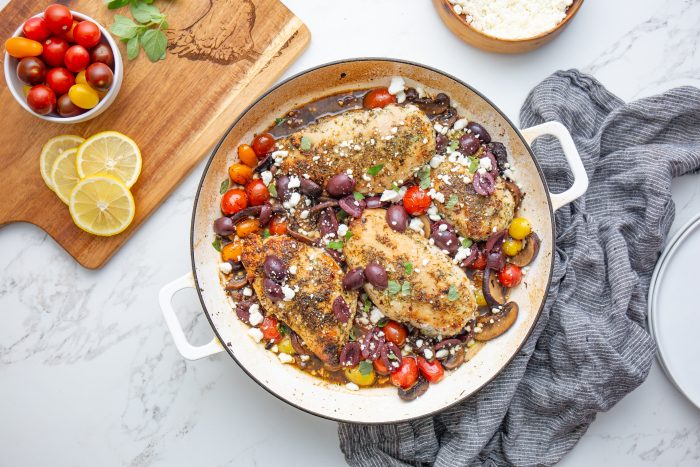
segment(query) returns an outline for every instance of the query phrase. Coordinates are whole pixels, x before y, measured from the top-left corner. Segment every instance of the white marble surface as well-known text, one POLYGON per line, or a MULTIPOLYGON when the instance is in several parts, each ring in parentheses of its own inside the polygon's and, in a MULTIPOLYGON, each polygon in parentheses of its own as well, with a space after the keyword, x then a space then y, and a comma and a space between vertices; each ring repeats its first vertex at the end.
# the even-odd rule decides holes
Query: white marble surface
MULTIPOLYGON (((158 288, 189 269, 188 234, 191 206, 202 168, 201 163, 176 191, 101 271, 83 270, 44 233, 31 225, 10 225, 0 229, 0 466, 131 465, 135 466, 246 465, 336 465, 344 462, 336 440, 335 424, 292 409, 259 388, 225 354, 196 362, 185 362, 175 350, 157 307, 158 288)), ((287 76, 319 63, 354 56, 391 56, 422 62, 455 74, 486 94, 517 122, 518 110, 529 89, 555 69, 578 67, 590 72, 626 100, 638 98, 682 84, 700 85, 700 2, 673 0, 586 1, 577 18, 558 40, 527 56, 500 56, 482 53, 460 42, 443 27, 429 1, 367 0, 346 1, 284 0, 312 30, 312 45, 288 71, 287 76)), ((568 467, 594 465, 641 466, 700 466, 700 412, 680 396, 655 365, 647 381, 609 412, 599 416, 579 444, 561 463, 568 467)), ((700 210, 700 175, 678 179, 673 186, 677 212, 674 229, 700 210)), ((211 335, 193 291, 175 298, 178 312, 195 342, 205 343, 211 335)))

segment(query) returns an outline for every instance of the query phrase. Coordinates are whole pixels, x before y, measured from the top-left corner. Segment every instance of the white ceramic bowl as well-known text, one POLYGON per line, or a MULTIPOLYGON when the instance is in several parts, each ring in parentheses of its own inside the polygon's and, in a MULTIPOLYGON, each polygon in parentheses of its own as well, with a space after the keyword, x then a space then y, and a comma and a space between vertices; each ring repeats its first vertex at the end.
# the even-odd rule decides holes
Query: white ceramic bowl
MULTIPOLYGON (((56 114, 40 115, 31 110, 27 103, 23 90, 25 83, 20 80, 16 71, 19 60, 5 52, 4 69, 5 81, 16 101, 28 112, 41 119, 52 122, 67 124, 83 122, 91 119, 103 113, 112 103, 116 98, 123 80, 123 61, 117 44, 108 31, 96 20, 82 13, 71 11, 74 18, 79 21, 87 20, 96 24, 101 32, 101 42, 106 44, 112 49, 114 60, 114 73, 113 84, 106 94, 95 107, 79 115, 71 117, 62 117, 56 114)), ((14 32, 13 37, 22 37, 22 25, 14 32)), ((43 12, 34 17, 44 17, 43 12)))

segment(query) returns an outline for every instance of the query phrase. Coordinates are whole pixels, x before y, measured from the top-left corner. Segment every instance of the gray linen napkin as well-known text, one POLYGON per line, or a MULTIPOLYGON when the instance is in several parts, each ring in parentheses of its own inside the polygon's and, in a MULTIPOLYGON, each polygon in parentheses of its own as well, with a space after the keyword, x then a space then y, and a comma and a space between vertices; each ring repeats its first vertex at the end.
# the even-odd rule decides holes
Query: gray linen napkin
MULTIPOLYGON (((351 465, 373 466, 434 464, 440 466, 477 465, 552 465, 572 449, 599 411, 606 411, 646 379, 656 348, 645 327, 646 300, 651 274, 675 215, 670 188, 672 178, 700 168, 700 89, 683 87, 627 104, 606 90, 598 81, 576 70, 555 72, 532 90, 521 110, 522 128, 553 120, 560 121, 570 130, 590 178, 590 187, 585 196, 556 213, 556 254, 552 285, 544 311, 533 333, 511 364, 489 385, 470 399, 433 417, 394 425, 372 426, 341 424, 339 428, 340 447, 351 465)), ((533 147, 552 191, 561 192, 572 183, 561 150, 554 137, 541 137, 533 147)))

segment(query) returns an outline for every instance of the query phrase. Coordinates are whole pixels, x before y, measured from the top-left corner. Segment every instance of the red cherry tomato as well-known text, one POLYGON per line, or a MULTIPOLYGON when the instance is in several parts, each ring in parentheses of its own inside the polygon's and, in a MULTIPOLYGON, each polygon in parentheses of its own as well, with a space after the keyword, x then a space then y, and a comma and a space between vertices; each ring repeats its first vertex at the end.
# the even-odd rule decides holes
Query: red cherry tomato
POLYGON ((377 108, 382 108, 388 105, 396 102, 396 98, 394 95, 390 94, 387 88, 379 88, 371 91, 367 93, 364 97, 363 102, 363 106, 368 109, 377 108))
POLYGON ((406 338, 408 334, 406 327, 399 323, 395 321, 390 321, 381 329, 384 333, 387 340, 395 344, 400 347, 404 345, 406 338))
POLYGON ((513 264, 509 263, 499 272, 498 278, 500 282, 503 286, 511 288, 517 286, 521 281, 522 277, 522 273, 521 268, 513 264))
POLYGON ((419 186, 413 186, 409 187, 404 196, 403 201, 404 207, 408 213, 414 216, 419 216, 425 214, 430 206, 431 202, 431 199, 426 190, 422 190, 419 186))
POLYGON ((105 64, 109 66, 109 67, 113 67, 114 63, 114 59, 113 54, 111 48, 107 44, 101 43, 96 46, 90 50, 90 56, 91 62, 100 62, 105 64))
POLYGON ((57 36, 53 36, 44 41, 43 46, 43 52, 41 57, 45 63, 51 67, 60 67, 64 66, 64 56, 69 47, 68 43, 64 38, 57 36))
POLYGON ((71 71, 76 73, 85 69, 90 64, 90 54, 85 47, 78 45, 72 45, 66 52, 64 58, 65 66, 71 71))
POLYGON ((59 96, 67 93, 70 88, 75 84, 75 76, 66 68, 57 67, 49 70, 46 77, 46 84, 59 96))
POLYGON ((259 158, 263 157, 265 155, 273 149, 275 141, 275 138, 271 134, 267 133, 263 133, 256 136, 255 137, 251 145, 254 151, 259 158))
POLYGON ((270 234, 275 235, 284 235, 287 231, 287 222, 285 217, 276 216, 271 219, 269 226, 268 226, 270 234))
POLYGON ((430 383, 436 383, 443 379, 444 375, 444 369, 441 363, 436 359, 432 361, 429 361, 422 357, 418 355, 418 366, 421 373, 430 383))
POLYGON ((34 17, 27 20, 24 24, 22 29, 25 37, 37 41, 42 42, 49 37, 51 33, 45 20, 41 17, 34 17))
POLYGON ((106 64, 99 62, 93 63, 87 67, 85 75, 87 82, 94 88, 105 93, 111 86, 113 81, 113 72, 106 64))
POLYGON ((487 258, 486 253, 480 250, 477 257, 468 267, 472 269, 483 270, 484 270, 487 264, 487 258))
POLYGON ((50 31, 55 34, 63 34, 70 31, 73 22, 73 18, 71 12, 65 5, 53 4, 47 7, 44 12, 44 18, 50 31))
POLYGON ((30 89, 27 95, 27 103, 34 112, 40 115, 46 115, 52 112, 56 106, 56 95, 52 89, 45 85, 37 85, 30 89))
POLYGON ((245 191, 240 189, 230 189, 222 196, 221 203, 221 211, 226 215, 232 215, 248 207, 248 200, 245 191))
POLYGON ((270 196, 268 189, 264 183, 261 179, 254 179, 246 185, 245 190, 249 201, 252 206, 255 206, 263 204, 269 200, 270 196))
POLYGON ((278 327, 278 320, 274 316, 268 315, 264 319, 260 325, 260 329, 262 333, 264 338, 269 341, 278 341, 281 337, 278 327))
POLYGON ((95 46, 100 42, 101 34, 100 30, 96 24, 90 21, 80 21, 75 27, 72 33, 75 42, 87 49, 89 49, 95 46))
POLYGON ((391 374, 391 381, 393 385, 405 389, 411 388, 418 378, 418 369, 415 357, 404 357, 400 366, 395 372, 391 374))
POLYGON ((376 373, 383 376, 386 376, 390 374, 390 371, 385 365, 380 358, 373 362, 374 368, 376 373))

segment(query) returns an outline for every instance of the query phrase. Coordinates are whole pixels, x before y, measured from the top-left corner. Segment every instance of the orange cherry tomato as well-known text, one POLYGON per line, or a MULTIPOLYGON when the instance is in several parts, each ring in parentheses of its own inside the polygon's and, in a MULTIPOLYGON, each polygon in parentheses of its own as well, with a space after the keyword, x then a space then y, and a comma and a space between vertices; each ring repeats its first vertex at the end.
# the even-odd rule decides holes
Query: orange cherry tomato
POLYGON ((251 234, 259 231, 259 221, 256 219, 246 219, 237 224, 236 229, 236 233, 238 237, 242 238, 246 237, 251 234))
POLYGON ((226 215, 232 215, 248 207, 248 199, 244 190, 240 189, 230 189, 222 196, 221 203, 221 211, 226 215))
POLYGON ((251 146, 246 144, 238 146, 237 153, 239 158, 242 163, 252 168, 256 168, 258 161, 257 156, 255 152, 251 146))
POLYGON ((408 332, 405 326, 393 320, 386 323, 386 325, 381 329, 384 333, 387 340, 395 344, 400 347, 404 345, 408 332))
POLYGON ((41 55, 43 51, 43 47, 40 42, 22 37, 14 37, 9 39, 5 43, 5 48, 8 54, 16 58, 22 58, 41 55))
POLYGON ((501 284, 506 287, 514 287, 518 285, 521 281, 522 277, 522 273, 521 268, 513 264, 509 263, 500 271, 498 278, 501 284))
POLYGON ((245 190, 249 200, 250 204, 253 206, 261 205, 268 201, 270 198, 269 190, 261 179, 256 179, 249 182, 246 186, 245 190))
POLYGON ((404 207, 408 213, 414 216, 419 216, 425 214, 429 208, 431 203, 431 199, 427 191, 422 189, 418 186, 413 186, 409 187, 404 196, 403 201, 404 207))
POLYGON ((273 315, 267 315, 264 319, 260 325, 260 329, 262 333, 264 338, 269 341, 276 341, 280 340, 281 336, 278 327, 278 321, 273 315))
POLYGON ((245 185, 252 180, 253 175, 253 171, 249 166, 242 164, 232 164, 228 169, 228 173, 231 180, 240 185, 245 185))
POLYGON ((252 143, 252 147, 259 159, 264 156, 272 150, 275 142, 275 138, 271 134, 267 133, 263 133, 256 136, 255 137, 252 143))
POLYGON ((240 261, 243 249, 243 245, 242 242, 232 242, 223 246, 221 252, 221 256, 223 261, 240 261))
POLYGON ((79 22, 75 20, 74 19, 70 30, 64 34, 64 36, 69 42, 74 43, 76 42, 74 36, 74 30, 76 26, 79 22))
POLYGON ((287 222, 285 217, 275 216, 270 222, 269 226, 268 226, 270 234, 275 235, 281 235, 286 234, 287 230, 287 222))
POLYGON ((421 373, 430 383, 436 383, 440 381, 444 378, 444 369, 441 363, 436 359, 432 361, 429 361, 422 357, 418 355, 418 366, 421 373))
POLYGON ((382 108, 388 105, 396 102, 396 98, 394 95, 390 94, 387 88, 377 88, 379 89, 374 89, 365 95, 363 101, 363 106, 368 109, 377 108, 382 108))
POLYGON ((390 374, 390 370, 384 364, 381 359, 378 359, 373 362, 374 368, 376 373, 383 376, 386 376, 390 374))
POLYGON ((400 366, 395 372, 391 374, 391 381, 393 385, 405 389, 410 388, 416 382, 419 372, 415 357, 404 357, 400 366))

